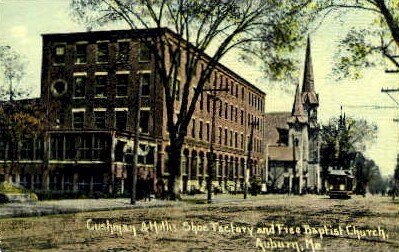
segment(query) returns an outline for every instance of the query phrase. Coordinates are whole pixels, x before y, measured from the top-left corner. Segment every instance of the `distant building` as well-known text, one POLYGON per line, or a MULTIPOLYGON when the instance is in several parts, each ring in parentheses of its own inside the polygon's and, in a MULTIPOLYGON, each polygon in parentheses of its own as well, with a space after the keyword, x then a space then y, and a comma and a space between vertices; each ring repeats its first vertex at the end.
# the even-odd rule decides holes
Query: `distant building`
POLYGON ((265 138, 267 142, 267 152, 268 180, 267 182, 269 190, 277 192, 286 192, 301 193, 307 191, 313 191, 320 188, 320 176, 319 153, 320 148, 319 139, 319 125, 317 119, 317 111, 319 104, 319 99, 318 95, 315 91, 313 71, 311 55, 310 40, 308 39, 302 88, 298 84, 296 88, 295 97, 293 107, 291 112, 287 112, 267 113, 265 119, 266 123, 265 138))
MULTIPOLYGON (((42 81, 40 102, 47 116, 48 124, 43 139, 28 139, 22 145, 25 156, 20 156, 19 168, 13 172, 10 180, 36 190, 47 190, 61 192, 107 192, 116 194, 126 192, 129 186, 130 168, 126 158, 133 146, 133 130, 136 123, 140 123, 139 161, 138 180, 150 178, 154 188, 158 181, 167 180, 168 144, 164 91, 159 79, 153 57, 145 45, 140 42, 143 37, 149 39, 158 36, 176 37, 174 33, 167 29, 151 29, 147 30, 125 30, 43 35, 42 81), (135 102, 139 81, 142 86, 140 108, 135 102), (142 113, 139 122, 133 121, 138 110, 142 113)), ((217 108, 212 108, 210 94, 205 91, 201 96, 189 128, 182 154, 182 191, 186 192, 194 189, 205 190, 205 179, 207 175, 207 161, 209 154, 211 115, 216 113, 215 144, 216 163, 213 177, 214 185, 222 190, 241 189, 244 177, 244 173, 250 130, 250 122, 255 121, 260 122, 253 133, 254 144, 250 176, 266 180, 265 148, 264 133, 265 120, 264 116, 265 94, 253 85, 221 64, 218 64, 210 80, 210 84, 216 83, 217 87, 227 87, 229 91, 218 94, 217 108)), ((4 161, 0 161, 0 167, 7 165, 7 143, 3 141, 0 145, 0 155, 4 161)), ((198 70, 208 62, 209 56, 204 54, 198 70)), ((181 91, 176 102, 181 102, 181 91)), ((179 73, 182 84, 184 76, 179 73)))

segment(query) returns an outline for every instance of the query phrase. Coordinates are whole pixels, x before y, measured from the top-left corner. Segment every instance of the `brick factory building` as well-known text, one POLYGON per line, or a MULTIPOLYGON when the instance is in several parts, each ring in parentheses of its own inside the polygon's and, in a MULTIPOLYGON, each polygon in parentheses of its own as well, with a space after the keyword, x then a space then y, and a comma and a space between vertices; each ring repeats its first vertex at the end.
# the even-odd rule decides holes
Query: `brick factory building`
MULTIPOLYGON (((138 188, 140 192, 140 181, 150 180, 154 189, 159 182, 166 185, 169 140, 167 131, 164 89, 160 83, 153 57, 145 45, 141 43, 142 39, 166 34, 172 37, 176 35, 168 29, 152 29, 148 30, 125 30, 56 34, 43 34, 43 50, 41 96, 38 101, 47 117, 47 128, 42 138, 23 140, 18 167, 9 179, 35 190, 90 193, 103 192, 114 194, 126 193, 130 183, 131 170, 126 158, 133 146, 135 124, 139 123, 141 131, 139 143, 138 188), (134 103, 138 90, 138 83, 142 84, 140 108, 134 103), (141 114, 139 122, 133 121, 138 110, 141 114)), ((250 177, 266 182, 265 147, 264 131, 265 127, 265 94, 253 85, 221 64, 217 64, 209 82, 226 88, 230 91, 220 93, 216 108, 211 107, 210 93, 203 92, 197 106, 190 124, 182 153, 181 170, 181 191, 205 190, 210 142, 211 114, 215 113, 216 121, 214 146, 216 157, 213 185, 222 191, 238 191, 242 190, 251 122, 258 122, 253 135, 253 147, 250 177)), ((0 146, 0 157, 7 161, 7 143, 3 142, 0 146)), ((208 55, 203 55, 199 68, 209 60, 208 55)), ((176 101, 181 102, 180 91, 176 101)), ((0 165, 4 166, 8 163, 4 160, 0 165)))

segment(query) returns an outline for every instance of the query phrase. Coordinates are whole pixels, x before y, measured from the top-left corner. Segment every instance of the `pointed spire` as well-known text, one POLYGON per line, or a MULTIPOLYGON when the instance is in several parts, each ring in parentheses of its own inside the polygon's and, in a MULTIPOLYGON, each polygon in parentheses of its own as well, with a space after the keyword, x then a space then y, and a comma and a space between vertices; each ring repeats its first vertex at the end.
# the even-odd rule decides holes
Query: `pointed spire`
POLYGON ((305 114, 302 102, 300 89, 299 85, 300 86, 298 82, 296 88, 294 104, 292 110, 292 116, 305 116, 305 114))
POLYGON ((303 93, 308 92, 315 92, 314 87, 314 79, 312 62, 311 53, 310 37, 308 35, 306 52, 305 59, 305 65, 303 82, 302 91, 303 93))
POLYGON ((299 82, 298 81, 296 89, 295 98, 292 110, 291 117, 289 120, 289 122, 296 123, 294 122, 306 123, 307 121, 306 113, 305 113, 302 101, 302 99, 299 82))

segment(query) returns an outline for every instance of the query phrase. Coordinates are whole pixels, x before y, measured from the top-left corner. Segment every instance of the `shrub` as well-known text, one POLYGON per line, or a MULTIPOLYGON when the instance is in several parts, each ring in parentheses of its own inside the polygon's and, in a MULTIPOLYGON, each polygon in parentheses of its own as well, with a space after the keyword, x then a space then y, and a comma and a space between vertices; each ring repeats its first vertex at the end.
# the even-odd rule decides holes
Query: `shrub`
POLYGON ((34 193, 27 189, 26 189, 19 185, 14 184, 7 182, 3 182, 1 183, 0 184, 0 194, 3 196, 0 196, 0 202, 2 203, 6 203, 8 200, 5 194, 29 194, 29 195, 31 199, 32 200, 36 202, 38 201, 38 196, 34 193), (5 196, 6 200, 3 199, 5 196))

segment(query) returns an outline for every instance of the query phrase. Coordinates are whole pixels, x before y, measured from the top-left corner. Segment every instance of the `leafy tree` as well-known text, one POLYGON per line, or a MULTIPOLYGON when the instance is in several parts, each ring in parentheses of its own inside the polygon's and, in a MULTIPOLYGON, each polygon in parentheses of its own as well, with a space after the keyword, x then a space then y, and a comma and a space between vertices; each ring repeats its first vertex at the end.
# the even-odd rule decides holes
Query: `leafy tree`
POLYGON ((379 168, 375 163, 373 160, 368 160, 370 159, 365 158, 363 154, 359 152, 359 154, 358 152, 354 161, 354 173, 356 181, 356 186, 355 193, 364 195, 366 194, 366 190, 370 182, 372 182, 376 180, 381 177, 379 168))
POLYGON ((17 100, 27 96, 27 92, 20 87, 20 83, 25 73, 25 63, 22 57, 9 46, 0 46, 0 69, 3 73, 3 81, 4 85, 1 86, 0 91, 0 141, 6 146, 7 152, 7 159, 3 161, 11 161, 9 166, 5 162, 3 166, 4 170, 5 180, 9 178, 18 164, 21 145, 23 140, 35 137, 41 133, 43 129, 43 123, 42 125, 43 116, 37 106, 28 101, 17 101, 17 100))
POLYGON ((135 1, 121 0, 71 0, 72 15, 78 20, 92 26, 100 26, 111 23, 120 22, 128 25, 131 29, 144 28, 162 28, 166 27, 174 32, 176 36, 165 34, 161 36, 154 36, 150 40, 142 39, 152 53, 159 79, 163 87, 166 101, 167 127, 170 142, 168 167, 170 174, 168 181, 168 189, 171 199, 178 197, 179 181, 181 152, 187 130, 198 100, 205 87, 215 87, 216 79, 213 73, 215 67, 225 54, 234 49, 244 49, 250 46, 268 39, 271 43, 263 43, 263 49, 273 48, 277 43, 274 33, 279 27, 281 37, 285 28, 289 24, 281 23, 282 17, 286 17, 300 9, 302 5, 291 1, 274 1, 254 0, 242 1, 238 0, 224 1, 192 0, 139 0, 135 1), (180 72, 185 74, 180 75, 180 82, 177 78, 180 72), (197 76, 198 69, 202 69, 197 76), (209 56, 205 56, 205 51, 209 56))
POLYGON ((360 78, 364 69, 375 66, 385 60, 389 63, 391 70, 399 71, 399 58, 396 56, 399 48, 399 0, 308 0, 310 1, 303 0, 306 7, 291 18, 299 26, 292 26, 292 28, 302 30, 311 30, 318 29, 324 21, 335 22, 342 16, 351 13, 358 15, 366 15, 370 16, 370 24, 366 27, 357 27, 353 25, 351 30, 347 34, 340 42, 336 56, 335 65, 333 69, 334 74, 338 79, 343 78, 360 78))
POLYGON ((376 139, 377 133, 377 126, 362 119, 347 118, 342 116, 339 118, 334 118, 330 119, 328 124, 322 125, 320 133, 321 140, 320 157, 320 164, 322 168, 322 172, 321 174, 324 186, 329 167, 330 168, 347 170, 351 168, 358 154, 359 153, 365 150, 367 145, 372 143, 376 139))

